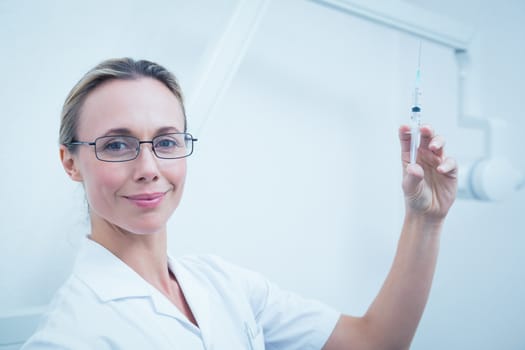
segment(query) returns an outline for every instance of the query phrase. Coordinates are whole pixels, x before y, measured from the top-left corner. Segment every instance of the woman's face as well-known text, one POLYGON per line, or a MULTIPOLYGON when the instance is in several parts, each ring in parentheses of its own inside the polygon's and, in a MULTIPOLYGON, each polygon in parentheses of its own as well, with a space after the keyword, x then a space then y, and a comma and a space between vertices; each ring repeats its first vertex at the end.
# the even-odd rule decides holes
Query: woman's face
MULTIPOLYGON (((128 232, 139 234, 150 234, 165 231, 167 221, 180 202, 186 174, 186 159, 159 159, 153 153, 151 144, 141 144, 139 156, 131 161, 111 163, 97 160, 93 146, 79 146, 73 156, 65 148, 61 149, 63 164, 72 179, 82 182, 88 199, 93 228, 103 225, 116 226, 128 232)), ((160 134, 184 131, 184 118, 182 108, 179 101, 171 91, 160 82, 151 78, 141 78, 134 80, 112 80, 104 83, 88 95, 81 110, 77 133, 79 141, 93 141, 98 137, 112 135, 128 135, 148 141, 160 134)))

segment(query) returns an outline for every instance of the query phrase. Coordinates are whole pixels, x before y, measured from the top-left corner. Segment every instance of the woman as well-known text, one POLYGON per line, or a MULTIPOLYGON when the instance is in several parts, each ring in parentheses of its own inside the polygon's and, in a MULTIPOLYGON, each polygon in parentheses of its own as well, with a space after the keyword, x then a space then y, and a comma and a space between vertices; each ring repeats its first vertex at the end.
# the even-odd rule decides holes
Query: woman
POLYGON ((42 325, 25 345, 24 349, 324 349, 403 349, 409 347, 428 297, 437 257, 440 233, 444 219, 455 198, 457 169, 454 159, 444 157, 444 140, 426 126, 421 128, 421 141, 417 164, 409 165, 410 135, 408 126, 399 127, 401 145, 406 214, 398 249, 392 268, 380 292, 365 315, 361 317, 342 315, 325 305, 281 290, 257 274, 232 265, 216 257, 197 256, 174 259, 167 255, 167 221, 178 205, 183 191, 186 172, 186 157, 192 153, 194 138, 186 132, 186 120, 180 88, 172 74, 155 63, 124 58, 105 61, 86 74, 71 91, 64 104, 60 132, 60 156, 64 168, 71 179, 82 183, 89 203, 91 231, 80 252, 71 277, 58 292, 42 325))

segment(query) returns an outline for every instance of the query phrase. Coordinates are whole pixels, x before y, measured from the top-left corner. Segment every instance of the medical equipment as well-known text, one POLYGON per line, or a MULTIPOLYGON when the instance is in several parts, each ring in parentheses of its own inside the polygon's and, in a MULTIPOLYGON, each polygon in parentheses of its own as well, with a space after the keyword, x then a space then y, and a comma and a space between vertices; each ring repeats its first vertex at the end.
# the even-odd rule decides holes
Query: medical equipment
POLYGON ((421 115, 420 117, 421 108, 419 104, 420 88, 420 78, 421 56, 421 49, 422 43, 420 40, 419 46, 418 61, 418 65, 416 75, 415 85, 414 92, 414 103, 411 109, 411 134, 410 157, 410 164, 415 164, 417 156, 417 151, 419 146, 420 140, 420 135, 421 115))
POLYGON ((459 158, 458 189, 458 198, 488 201, 500 201, 508 198, 515 192, 525 187, 525 173, 509 157, 509 134, 511 126, 507 120, 498 118, 497 116, 483 117, 479 89, 480 69, 479 65, 472 61, 471 53, 465 50, 456 50, 455 55, 457 62, 458 72, 458 124, 461 128, 478 129, 483 133, 484 148, 481 154, 469 157, 465 155, 459 158))

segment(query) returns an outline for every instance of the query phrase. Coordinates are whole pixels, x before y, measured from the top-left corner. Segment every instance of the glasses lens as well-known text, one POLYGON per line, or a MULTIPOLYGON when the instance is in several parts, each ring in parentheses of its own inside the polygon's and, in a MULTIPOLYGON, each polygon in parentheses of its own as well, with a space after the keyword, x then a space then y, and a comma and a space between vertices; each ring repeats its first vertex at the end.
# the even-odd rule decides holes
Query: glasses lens
POLYGON ((134 159, 137 156, 139 147, 139 142, 137 138, 126 136, 108 136, 98 138, 95 142, 95 148, 97 156, 100 160, 109 161, 125 161, 134 159))
POLYGON ((191 135, 184 133, 172 133, 170 134, 160 135, 156 137, 152 140, 155 153, 160 158, 165 158, 169 159, 180 158, 188 156, 192 151, 192 146, 193 144, 191 135))

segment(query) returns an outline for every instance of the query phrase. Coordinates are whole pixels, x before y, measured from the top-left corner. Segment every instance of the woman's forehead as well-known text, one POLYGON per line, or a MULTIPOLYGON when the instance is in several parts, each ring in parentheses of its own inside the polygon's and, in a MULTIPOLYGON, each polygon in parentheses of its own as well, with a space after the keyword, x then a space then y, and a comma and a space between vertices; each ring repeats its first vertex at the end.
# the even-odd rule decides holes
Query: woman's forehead
POLYGON ((127 129, 133 133, 139 134, 153 133, 160 128, 172 127, 184 132, 184 116, 181 104, 177 97, 161 82, 155 79, 145 77, 131 80, 112 80, 104 83, 89 93, 82 106, 77 133, 83 136, 98 137, 98 134, 105 133, 109 130, 118 128, 127 129))

